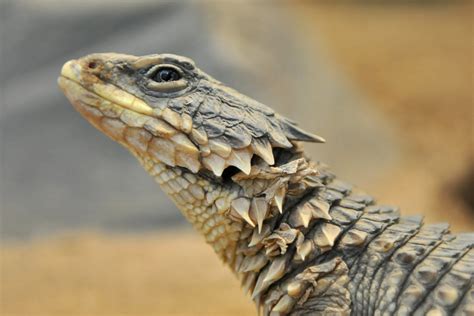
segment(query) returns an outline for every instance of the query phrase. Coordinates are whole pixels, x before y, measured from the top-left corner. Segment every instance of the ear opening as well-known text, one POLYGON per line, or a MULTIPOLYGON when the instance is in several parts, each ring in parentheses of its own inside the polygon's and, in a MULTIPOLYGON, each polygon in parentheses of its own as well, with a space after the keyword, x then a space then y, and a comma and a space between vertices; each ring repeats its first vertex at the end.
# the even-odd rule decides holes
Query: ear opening
POLYGON ((232 182, 232 178, 233 176, 241 171, 240 169, 234 166, 229 166, 225 168, 221 176, 223 182, 232 182))

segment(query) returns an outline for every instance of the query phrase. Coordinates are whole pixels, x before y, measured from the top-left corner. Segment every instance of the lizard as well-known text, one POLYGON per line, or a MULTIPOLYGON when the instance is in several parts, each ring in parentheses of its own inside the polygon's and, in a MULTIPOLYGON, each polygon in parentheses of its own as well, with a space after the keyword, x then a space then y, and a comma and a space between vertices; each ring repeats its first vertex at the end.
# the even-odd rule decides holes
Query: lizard
POLYGON ((95 127, 130 151, 173 201, 182 213, 241 282, 243 290, 249 295, 262 315, 474 315, 474 233, 451 234, 448 224, 423 224, 423 216, 402 216, 397 207, 377 204, 372 196, 336 177, 325 164, 310 159, 304 152, 304 142, 324 143, 324 138, 305 131, 294 122, 265 105, 225 85, 198 68, 192 59, 172 54, 156 54, 141 56, 100 52, 69 61, 63 65, 58 81, 59 86, 75 109, 95 127))

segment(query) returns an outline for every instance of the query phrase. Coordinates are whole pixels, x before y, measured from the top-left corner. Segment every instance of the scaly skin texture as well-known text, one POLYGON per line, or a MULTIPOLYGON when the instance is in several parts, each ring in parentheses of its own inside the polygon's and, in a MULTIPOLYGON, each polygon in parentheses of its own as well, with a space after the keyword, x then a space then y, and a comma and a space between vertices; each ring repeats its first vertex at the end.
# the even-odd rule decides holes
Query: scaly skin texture
POLYGON ((236 275, 264 315, 457 315, 474 315, 474 236, 470 234, 450 235, 447 224, 423 225, 421 217, 401 217, 395 207, 377 205, 372 197, 339 180, 323 165, 311 161, 304 154, 302 142, 323 142, 322 138, 303 131, 293 122, 261 104, 225 86, 196 67, 193 61, 183 57, 168 54, 139 57, 109 53, 91 55, 65 63, 57 82, 73 105, 90 123, 129 150, 170 197, 186 217, 236 275))

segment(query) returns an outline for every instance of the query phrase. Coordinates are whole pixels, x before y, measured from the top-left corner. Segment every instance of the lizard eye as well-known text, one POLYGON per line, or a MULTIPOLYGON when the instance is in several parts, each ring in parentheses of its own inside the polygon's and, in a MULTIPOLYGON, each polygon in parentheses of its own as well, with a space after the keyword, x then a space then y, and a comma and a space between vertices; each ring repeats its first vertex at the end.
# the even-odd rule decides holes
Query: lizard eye
POLYGON ((165 66, 160 68, 159 68, 152 77, 152 81, 153 80, 157 82, 165 82, 176 81, 180 80, 182 76, 181 75, 177 70, 171 67, 165 66))
POLYGON ((144 82, 147 90, 165 94, 170 93, 175 93, 179 91, 184 90, 189 87, 189 81, 186 76, 186 73, 180 68, 174 65, 170 64, 161 64, 153 67, 149 69, 144 75, 144 82))

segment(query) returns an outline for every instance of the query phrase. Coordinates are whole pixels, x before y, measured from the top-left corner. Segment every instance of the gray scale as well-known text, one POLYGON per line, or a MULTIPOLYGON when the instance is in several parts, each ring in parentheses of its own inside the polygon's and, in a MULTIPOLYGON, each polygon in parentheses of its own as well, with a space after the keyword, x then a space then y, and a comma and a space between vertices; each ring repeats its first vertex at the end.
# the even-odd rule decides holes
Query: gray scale
POLYGON ((400 291, 405 281, 413 270, 425 257, 429 255, 434 248, 438 246, 442 237, 447 231, 447 226, 439 225, 428 225, 422 227, 420 231, 414 236, 404 245, 398 249, 394 253, 383 269, 383 276, 376 302, 376 307, 380 312, 383 315, 393 312, 396 305, 394 302, 400 291))
POLYGON ((365 240, 363 245, 359 245, 355 247, 345 247, 339 246, 335 248, 343 253, 343 257, 349 267, 353 266, 355 263, 356 265, 364 253, 365 249, 375 237, 388 227, 389 225, 388 223, 380 222, 376 222, 365 218, 365 212, 359 219, 352 227, 351 229, 367 233, 367 237, 365 240))
POLYGON ((464 295, 458 306, 457 306, 453 312, 453 315, 458 316, 473 316, 474 314, 474 285, 471 278, 470 288, 469 286, 469 288, 464 295))
POLYGON ((448 315, 452 314, 457 305, 461 302, 461 300, 472 284, 474 272, 474 250, 471 249, 465 253, 439 281, 426 298, 424 302, 420 305, 416 313, 422 315, 434 310, 439 311, 444 315, 448 315))
POLYGON ((439 282, 452 267, 472 245, 472 241, 465 240, 449 235, 444 238, 443 242, 430 253, 413 271, 404 287, 398 296, 396 312, 401 315, 409 315, 417 310, 425 300, 437 286, 439 282))
POLYGON ((370 313, 370 296, 376 295, 378 290, 378 284, 380 284, 381 276, 376 275, 380 268, 397 248, 405 243, 413 234, 408 232, 418 228, 421 224, 408 221, 402 218, 399 223, 390 226, 374 239, 368 246, 358 261, 357 265, 353 266, 349 274, 352 281, 349 286, 352 294, 355 299, 359 304, 354 305, 353 310, 356 313, 370 313), (408 231, 405 233, 400 233, 400 231, 408 231))

